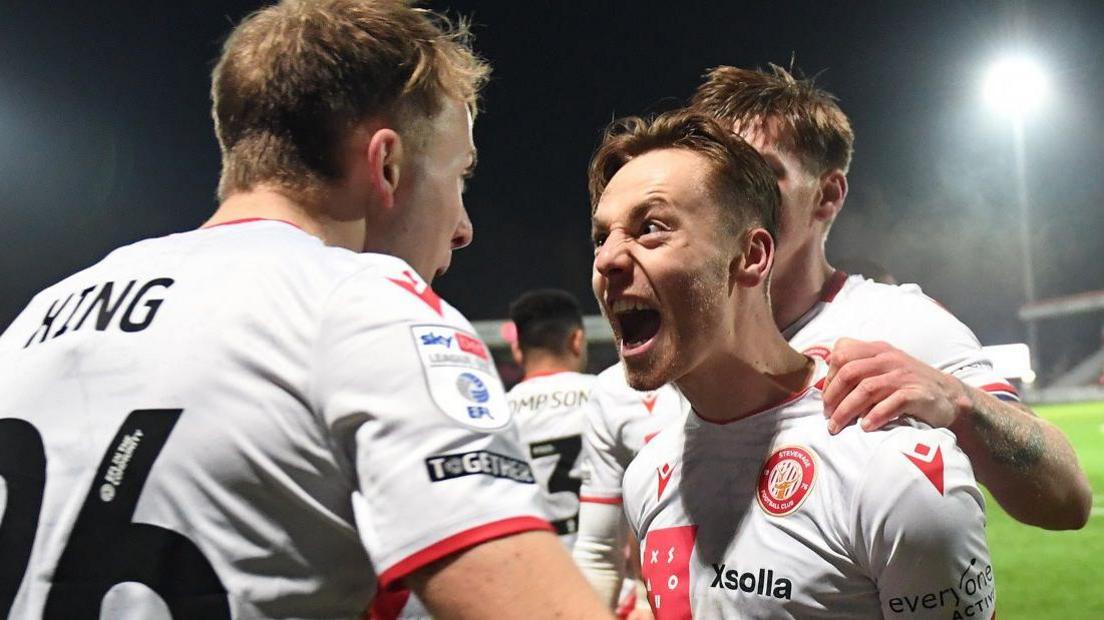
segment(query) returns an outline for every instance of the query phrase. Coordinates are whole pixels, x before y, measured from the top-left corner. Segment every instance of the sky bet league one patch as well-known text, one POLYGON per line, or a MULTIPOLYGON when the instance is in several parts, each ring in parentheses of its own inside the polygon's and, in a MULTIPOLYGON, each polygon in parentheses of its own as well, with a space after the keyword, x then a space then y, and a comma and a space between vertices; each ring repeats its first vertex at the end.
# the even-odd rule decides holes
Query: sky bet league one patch
POLYGON ((445 325, 411 325, 411 331, 420 359, 429 391, 436 405, 451 419, 470 429, 486 432, 494 432, 506 428, 512 419, 503 389, 488 349, 476 335, 445 325))

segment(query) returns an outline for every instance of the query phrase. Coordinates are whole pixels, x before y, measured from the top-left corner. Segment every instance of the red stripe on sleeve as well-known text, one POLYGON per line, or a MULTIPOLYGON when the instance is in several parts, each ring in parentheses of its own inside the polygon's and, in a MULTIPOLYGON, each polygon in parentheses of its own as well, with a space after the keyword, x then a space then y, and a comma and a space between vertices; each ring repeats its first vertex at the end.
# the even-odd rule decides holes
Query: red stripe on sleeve
POLYGON ((580 502, 607 504, 622 504, 622 498, 608 498, 592 496, 580 496, 580 502))
POLYGON ((379 575, 380 589, 389 589, 407 575, 437 560, 490 540, 527 531, 540 530, 552 532, 554 528, 546 521, 536 517, 515 517, 487 523, 458 533, 436 542, 398 562, 379 575))
POLYGON ((992 383, 979 387, 980 390, 987 392, 1007 392, 1018 395, 1017 391, 1011 384, 1003 383, 992 383))

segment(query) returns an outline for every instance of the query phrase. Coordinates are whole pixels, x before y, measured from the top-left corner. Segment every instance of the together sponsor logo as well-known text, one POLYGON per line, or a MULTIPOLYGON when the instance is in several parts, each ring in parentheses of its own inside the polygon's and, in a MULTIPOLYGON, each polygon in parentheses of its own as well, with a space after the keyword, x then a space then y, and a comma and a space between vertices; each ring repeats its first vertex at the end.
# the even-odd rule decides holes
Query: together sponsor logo
POLYGON ((972 558, 956 584, 934 591, 904 594, 890 598, 888 604, 890 611, 901 616, 907 616, 915 614, 928 614, 933 610, 952 610, 951 620, 966 620, 972 618, 990 618, 995 610, 995 593, 993 569, 990 563, 981 568, 976 557, 972 558))
POLYGON ((437 482, 474 475, 483 475, 505 479, 524 484, 534 484, 535 480, 531 468, 526 461, 487 451, 475 451, 471 452, 429 457, 425 461, 431 482, 437 482))

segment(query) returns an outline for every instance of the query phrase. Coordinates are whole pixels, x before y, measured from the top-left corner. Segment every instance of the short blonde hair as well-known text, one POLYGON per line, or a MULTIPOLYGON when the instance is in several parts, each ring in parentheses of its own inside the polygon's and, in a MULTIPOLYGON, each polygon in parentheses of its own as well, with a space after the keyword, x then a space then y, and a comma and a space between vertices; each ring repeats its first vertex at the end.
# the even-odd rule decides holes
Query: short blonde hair
POLYGON ((771 64, 769 72, 722 66, 711 69, 692 97, 690 106, 717 119, 729 127, 760 124, 773 119, 779 123, 780 133, 778 137, 781 147, 799 157, 809 172, 818 175, 834 168, 847 173, 852 157, 854 136, 849 120, 840 108, 834 96, 816 87, 811 80, 795 78, 790 72, 779 66, 771 64))
POLYGON ((342 177, 341 145, 351 129, 364 120, 381 115, 402 129, 416 132, 425 120, 438 114, 447 98, 465 102, 474 114, 479 92, 491 68, 471 51, 469 31, 464 23, 455 26, 431 11, 415 8, 406 0, 285 0, 251 14, 230 33, 212 76, 212 114, 222 155, 222 170, 218 193, 220 200, 263 183, 274 185, 297 199, 310 195, 342 177))

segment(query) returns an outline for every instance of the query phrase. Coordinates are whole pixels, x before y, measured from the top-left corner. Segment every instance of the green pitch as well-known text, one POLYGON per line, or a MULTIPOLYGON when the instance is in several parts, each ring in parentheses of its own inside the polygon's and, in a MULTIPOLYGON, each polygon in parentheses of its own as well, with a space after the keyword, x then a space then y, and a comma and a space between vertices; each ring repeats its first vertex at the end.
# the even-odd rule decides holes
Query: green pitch
POLYGON ((1001 620, 1076 619, 1104 619, 1104 402, 1035 406, 1035 411, 1060 427, 1069 437, 1090 480, 1095 496, 1093 515, 1084 529, 1072 532, 1049 532, 1019 524, 1002 511, 993 499, 987 495, 988 537, 997 582, 997 617, 1001 620))

